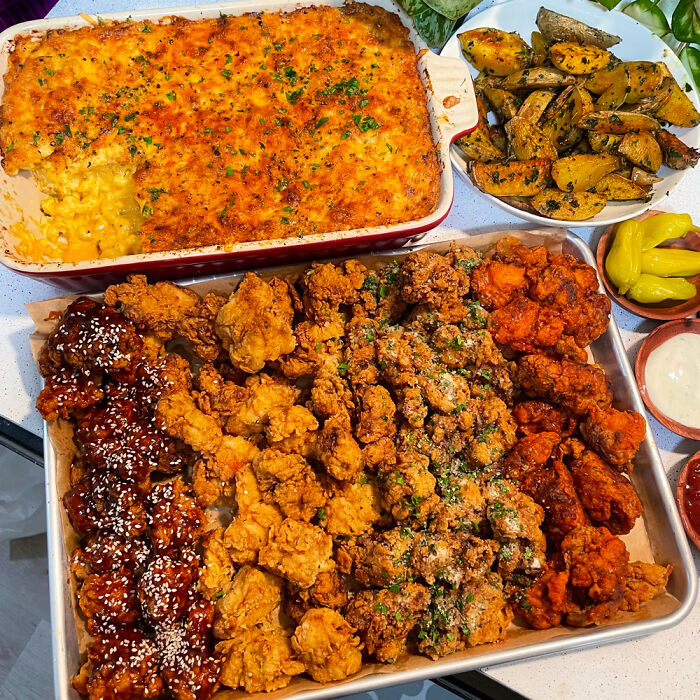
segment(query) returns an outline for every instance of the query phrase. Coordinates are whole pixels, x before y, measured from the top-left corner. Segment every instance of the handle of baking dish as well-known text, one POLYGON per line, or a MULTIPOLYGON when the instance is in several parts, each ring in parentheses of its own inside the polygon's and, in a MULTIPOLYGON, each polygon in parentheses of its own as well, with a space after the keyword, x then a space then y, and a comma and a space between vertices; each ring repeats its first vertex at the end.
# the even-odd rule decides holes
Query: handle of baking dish
POLYGON ((475 128, 478 122, 478 112, 473 83, 466 62, 458 58, 440 56, 426 49, 418 59, 419 69, 426 79, 432 93, 431 106, 434 112, 438 129, 442 139, 450 145, 454 140, 475 128))

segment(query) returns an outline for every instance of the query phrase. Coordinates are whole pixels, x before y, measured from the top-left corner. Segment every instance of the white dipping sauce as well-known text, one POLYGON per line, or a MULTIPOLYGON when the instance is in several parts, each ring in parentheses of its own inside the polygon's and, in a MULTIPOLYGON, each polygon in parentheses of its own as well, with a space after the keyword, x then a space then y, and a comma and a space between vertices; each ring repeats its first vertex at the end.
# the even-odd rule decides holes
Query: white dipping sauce
POLYGON ((645 381, 649 397, 658 409, 668 417, 688 427, 700 428, 700 334, 690 333, 682 333, 672 337, 650 353, 645 367, 645 381))

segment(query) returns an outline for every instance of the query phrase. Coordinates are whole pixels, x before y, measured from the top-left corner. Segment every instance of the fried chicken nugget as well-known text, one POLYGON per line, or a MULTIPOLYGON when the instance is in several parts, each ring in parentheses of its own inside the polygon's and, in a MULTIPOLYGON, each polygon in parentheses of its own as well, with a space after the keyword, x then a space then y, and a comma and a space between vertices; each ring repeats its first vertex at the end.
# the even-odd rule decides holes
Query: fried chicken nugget
POLYGON ((628 576, 625 584, 625 591, 621 609, 627 611, 637 611, 641 604, 663 593, 673 569, 670 565, 666 566, 638 561, 629 563, 627 572, 628 576))
POLYGON ((387 389, 378 385, 370 385, 365 388, 360 395, 360 412, 356 429, 357 439, 364 443, 374 442, 384 437, 392 437, 396 431, 394 419, 396 407, 387 389))
POLYGON ((289 638, 279 629, 265 629, 254 628, 242 630, 230 639, 220 642, 216 646, 216 652, 222 657, 221 683, 231 688, 242 688, 249 693, 260 692, 270 692, 288 685, 292 677, 304 672, 305 666, 294 655, 289 638))
POLYGON ((192 447, 195 451, 207 454, 214 454, 220 446, 223 438, 222 432, 216 420, 198 409, 189 393, 185 392, 176 392, 161 399, 156 408, 156 418, 167 434, 181 440, 192 447))
POLYGON ((320 528, 308 523, 287 518, 279 525, 273 526, 270 530, 268 541, 259 551, 259 564, 270 571, 286 578, 303 588, 312 587, 320 573, 334 570, 335 564, 332 558, 332 538, 320 528))
POLYGON ((597 406, 603 408, 610 407, 612 400, 612 393, 607 383, 604 371, 596 365, 578 363, 541 354, 531 354, 519 358, 516 379, 526 393, 530 396, 547 399, 553 403, 561 405, 578 415, 586 414, 597 406))
POLYGON ((430 596, 427 587, 416 583, 401 583, 398 592, 384 588, 377 590, 367 590, 358 592, 349 603, 346 613, 346 619, 356 630, 368 653, 372 654, 381 662, 394 662, 406 651, 407 637, 426 609, 430 601, 430 596))
POLYGON ((311 608, 304 614, 291 639, 292 647, 305 667, 314 680, 323 683, 341 680, 357 672, 362 664, 361 643, 359 638, 354 635, 354 630, 337 611, 326 608, 311 608))
POLYGON ((318 457, 328 473, 336 479, 347 481, 354 481, 362 469, 363 464, 362 451, 350 432, 344 428, 340 422, 330 417, 326 422, 319 436, 318 443, 318 457))
POLYGON ((580 426, 581 432, 586 443, 611 465, 621 471, 631 463, 646 433, 646 423, 643 417, 635 411, 620 411, 610 407, 603 408, 593 407, 580 426))
POLYGON ((507 263, 495 259, 491 259, 486 261, 472 271, 471 278, 472 291, 483 307, 490 311, 504 307, 520 292, 525 292, 527 288, 526 269, 520 265, 507 263))
POLYGON ((530 400, 519 403, 513 409, 513 416, 518 426, 517 431, 523 435, 528 435, 545 432, 555 433, 562 437, 568 437, 576 430, 577 424, 576 418, 570 415, 566 410, 541 401, 530 400))
POLYGON ((229 354, 232 366, 252 374, 262 369, 267 361, 273 361, 293 351, 296 345, 296 340, 292 330, 293 309, 287 285, 284 281, 273 277, 268 283, 254 273, 248 272, 236 290, 222 307, 217 315, 215 324, 216 332, 229 354))
POLYGON ((280 524, 285 519, 277 505, 258 502, 240 509, 226 530, 224 536, 224 543, 232 561, 238 564, 257 564, 259 549, 267 543, 270 528, 280 524))
POLYGON ((452 266, 447 258, 440 254, 427 251, 416 251, 405 257, 401 269, 401 296, 407 303, 425 303, 437 306, 445 305, 452 299, 458 299, 469 293, 469 276, 461 269, 452 266))
POLYGON ((627 534, 631 531, 637 519, 642 513, 643 507, 631 483, 622 475, 611 467, 592 451, 584 449, 569 461, 569 468, 573 476, 575 488, 581 502, 592 521, 605 526, 615 535, 627 534))
POLYGON ((241 567, 234 577, 230 585, 226 587, 224 596, 216 601, 216 618, 213 628, 215 636, 224 639, 233 637, 242 630, 251 629, 259 624, 270 622, 273 611, 281 604, 283 581, 276 575, 252 566, 245 565, 241 567))
POLYGON ((564 322, 555 311, 528 299, 519 293, 515 298, 506 305, 495 310, 490 314, 487 327, 496 342, 519 352, 534 352, 538 350, 551 348, 557 345, 564 331, 564 322))

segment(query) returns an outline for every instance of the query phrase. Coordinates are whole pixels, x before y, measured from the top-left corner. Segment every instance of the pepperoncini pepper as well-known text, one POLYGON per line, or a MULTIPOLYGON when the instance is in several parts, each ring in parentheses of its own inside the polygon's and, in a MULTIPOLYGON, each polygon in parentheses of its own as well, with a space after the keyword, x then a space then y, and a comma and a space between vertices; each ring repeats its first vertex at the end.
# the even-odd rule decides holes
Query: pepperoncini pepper
POLYGON ((635 283, 641 273, 641 262, 642 242, 644 233, 640 222, 633 219, 621 222, 617 227, 610 250, 605 260, 605 270, 609 278, 617 288, 620 294, 625 294, 635 283))
POLYGON ((644 304, 656 303, 667 300, 687 300, 692 298, 698 293, 695 286, 682 277, 674 278, 666 278, 642 273, 628 291, 626 296, 644 304))
POLYGON ((700 230, 693 223, 689 214, 660 213, 648 218, 641 222, 642 227, 644 234, 642 244, 642 251, 647 251, 670 239, 683 237, 690 231, 695 231, 700 230))
POLYGON ((691 250, 667 248, 658 248, 642 252, 641 261, 641 272, 664 277, 689 277, 700 273, 700 252, 691 250))

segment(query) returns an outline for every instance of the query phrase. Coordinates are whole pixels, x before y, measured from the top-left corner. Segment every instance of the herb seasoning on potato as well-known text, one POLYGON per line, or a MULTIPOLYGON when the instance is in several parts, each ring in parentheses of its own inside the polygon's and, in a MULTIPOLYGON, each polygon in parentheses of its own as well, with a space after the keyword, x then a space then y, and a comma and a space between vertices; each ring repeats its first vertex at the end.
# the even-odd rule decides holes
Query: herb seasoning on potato
POLYGON ((538 31, 531 34, 531 46, 517 34, 483 26, 458 35, 465 59, 480 72, 475 81, 480 120, 476 129, 456 142, 468 161, 467 173, 477 188, 523 210, 560 220, 586 220, 599 213, 611 201, 650 201, 654 185, 662 179, 655 175, 662 165, 676 170, 696 166, 700 153, 663 127, 667 124, 686 128, 700 124, 700 114, 663 62, 619 60, 611 50, 620 38, 543 8, 537 14, 538 31), (488 112, 494 113, 497 124, 489 125, 488 112))

